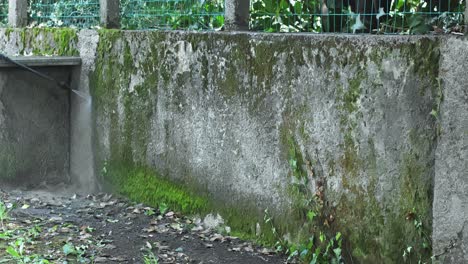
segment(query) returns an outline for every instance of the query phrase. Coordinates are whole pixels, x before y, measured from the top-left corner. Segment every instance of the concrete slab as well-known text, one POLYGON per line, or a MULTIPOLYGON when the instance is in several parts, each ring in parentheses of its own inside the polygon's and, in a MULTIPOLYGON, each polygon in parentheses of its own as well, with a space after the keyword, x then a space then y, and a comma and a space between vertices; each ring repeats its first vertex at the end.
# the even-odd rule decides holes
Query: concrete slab
MULTIPOLYGON (((9 58, 19 63, 23 64, 27 66, 43 67, 50 66, 76 66, 81 64, 81 57, 72 56, 34 56, 10 56, 9 58)), ((0 60, 0 67, 16 67, 15 65, 9 62, 4 60, 0 60)))

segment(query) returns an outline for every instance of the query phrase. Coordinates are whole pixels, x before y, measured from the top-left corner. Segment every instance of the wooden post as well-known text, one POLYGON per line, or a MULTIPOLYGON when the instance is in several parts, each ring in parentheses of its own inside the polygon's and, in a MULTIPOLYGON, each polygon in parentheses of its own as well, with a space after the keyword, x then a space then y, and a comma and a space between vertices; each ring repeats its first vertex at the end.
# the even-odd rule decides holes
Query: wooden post
POLYGON ((120 28, 120 11, 119 0, 100 0, 100 21, 102 26, 106 28, 120 28))
POLYGON ((28 1, 26 0, 9 0, 8 19, 8 23, 10 27, 23 27, 27 26, 28 20, 27 13, 28 5, 28 1))
POLYGON ((230 31, 249 30, 249 16, 250 0, 225 0, 225 30, 230 31))

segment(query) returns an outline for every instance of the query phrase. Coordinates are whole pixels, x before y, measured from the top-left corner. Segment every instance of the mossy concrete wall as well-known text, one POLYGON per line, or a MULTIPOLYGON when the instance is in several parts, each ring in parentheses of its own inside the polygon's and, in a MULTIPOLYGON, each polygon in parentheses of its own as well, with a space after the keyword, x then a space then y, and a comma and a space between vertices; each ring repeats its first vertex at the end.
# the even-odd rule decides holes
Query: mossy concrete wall
MULTIPOLYGON (((434 176, 434 151, 437 134, 436 118, 430 112, 437 107, 439 42, 432 38, 386 37, 366 37, 287 35, 135 32, 101 31, 94 75, 91 85, 94 101, 96 124, 97 163, 100 168, 104 162, 149 165, 167 177, 207 195, 223 207, 255 208, 253 214, 260 214, 268 207, 282 232, 294 239, 310 233, 310 226, 304 223, 308 211, 318 212, 321 227, 343 232, 350 245, 348 254, 358 262, 393 262, 402 258, 403 250, 409 246, 417 247, 424 242, 408 215, 416 215, 430 235, 432 220, 432 184, 434 176)), ((420 248, 418 254, 427 257, 431 252, 420 248)))
MULTIPOLYGON (((152 168, 170 180, 210 199, 214 208, 233 208, 229 220, 256 232, 256 222, 261 222, 264 210, 268 208, 280 233, 292 240, 299 240, 320 229, 327 233, 341 231, 346 239, 344 256, 354 262, 377 263, 392 263, 402 260, 403 251, 411 246, 410 259, 427 258, 431 255, 430 245, 433 221, 434 180, 437 176, 436 149, 445 130, 441 112, 459 111, 442 101, 447 81, 440 77, 441 51, 449 50, 450 41, 429 37, 385 36, 355 36, 224 33, 152 32, 102 30, 77 32, 75 37, 61 37, 69 41, 69 46, 59 40, 62 33, 21 30, 3 33, 17 50, 59 53, 63 51, 79 53, 86 56, 88 64, 79 78, 85 90, 89 89, 93 98, 93 152, 97 175, 124 166, 152 168), (308 223, 306 215, 313 210, 318 216, 313 224, 308 223), (33 36, 49 36, 47 44, 38 43, 33 36)), ((445 242, 445 237, 433 237, 437 243, 445 242)), ((467 42, 457 39, 463 51, 467 42)), ((463 83, 453 83, 459 90, 463 90, 463 83)), ((453 122, 464 122, 466 116, 453 122)), ((452 81, 457 76, 445 76, 452 81)), ((459 152, 466 155, 466 147, 459 152)), ((462 171, 454 177, 467 174, 462 171)))

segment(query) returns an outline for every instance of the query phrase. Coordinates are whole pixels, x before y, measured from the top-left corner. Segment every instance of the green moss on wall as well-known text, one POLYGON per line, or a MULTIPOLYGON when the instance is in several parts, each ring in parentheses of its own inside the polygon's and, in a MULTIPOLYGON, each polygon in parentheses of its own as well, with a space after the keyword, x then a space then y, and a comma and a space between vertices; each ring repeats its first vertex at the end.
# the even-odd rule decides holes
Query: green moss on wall
POLYGON ((8 41, 10 41, 10 37, 12 32, 14 32, 14 29, 9 27, 8 27, 6 28, 5 29, 5 36, 6 36, 8 41))
POLYGON ((75 29, 68 29, 66 28, 59 31, 52 31, 53 36, 55 44, 56 44, 57 54, 61 54, 63 56, 75 56, 79 55, 78 50, 72 45, 70 44, 75 43, 77 43, 78 39, 77 32, 75 29))
POLYGON ((77 48, 78 36, 78 32, 76 29, 64 28, 35 28, 29 29, 24 28, 20 29, 7 29, 6 32, 8 39, 11 39, 13 34, 17 36, 21 55, 26 55, 27 52, 32 52, 32 55, 41 56, 49 55, 62 56, 78 56, 79 52, 77 48))
POLYGON ((135 67, 128 40, 122 32, 117 30, 100 30, 95 70, 91 75, 90 81, 91 93, 94 99, 94 110, 102 118, 110 119, 110 159, 115 160, 119 159, 128 163, 146 161, 146 152, 150 127, 150 119, 154 110, 154 100, 147 98, 153 98, 156 92, 157 78, 152 74, 153 78, 147 78, 130 90, 131 76, 139 70, 144 71, 153 68, 155 61, 151 58, 147 61, 143 61, 139 69, 135 67), (123 53, 116 50, 122 49, 123 53))
MULTIPOLYGON (((343 135, 342 154, 337 164, 333 159, 328 161, 329 166, 335 175, 337 170, 342 172, 342 183, 348 193, 341 196, 336 208, 337 221, 334 228, 343 231, 348 240, 348 245, 355 261, 367 263, 392 263, 403 261, 403 251, 408 247, 412 247, 412 253, 406 255, 407 261, 429 260, 431 252, 430 246, 432 195, 432 167, 433 155, 430 150, 434 145, 435 133, 433 129, 413 131, 410 134, 410 143, 407 153, 403 153, 400 159, 401 163, 400 177, 395 190, 395 200, 377 200, 379 190, 377 182, 379 177, 377 170, 377 164, 373 140, 360 138, 355 130, 360 123, 362 116, 359 103, 362 96, 361 86, 376 81, 369 80, 362 67, 371 62, 381 69, 382 56, 390 53, 384 49, 377 53, 371 50, 369 59, 356 59, 355 64, 356 73, 348 79, 348 83, 338 88, 338 107, 341 131, 343 135), (421 224, 419 228, 415 224, 415 217, 421 224), (362 186, 363 176, 367 185, 362 186), (366 147, 360 147, 368 140, 366 147)), ((424 91, 420 91, 421 96, 434 96, 433 87, 436 82, 434 78, 438 76, 438 63, 439 57, 438 42, 424 38, 413 43, 401 46, 401 52, 416 75, 429 84, 420 87, 428 87, 424 91)), ((348 52, 339 50, 340 55, 348 52)))
MULTIPOLYGON (((405 58, 407 58, 409 63, 413 64, 413 73, 420 77, 423 81, 428 81, 430 85, 429 87, 433 88, 432 86, 436 85, 439 74, 440 48, 439 50, 440 45, 438 40, 424 37, 413 43, 409 43, 400 47, 401 51, 405 58)), ((423 89, 421 92, 424 93, 423 89)))

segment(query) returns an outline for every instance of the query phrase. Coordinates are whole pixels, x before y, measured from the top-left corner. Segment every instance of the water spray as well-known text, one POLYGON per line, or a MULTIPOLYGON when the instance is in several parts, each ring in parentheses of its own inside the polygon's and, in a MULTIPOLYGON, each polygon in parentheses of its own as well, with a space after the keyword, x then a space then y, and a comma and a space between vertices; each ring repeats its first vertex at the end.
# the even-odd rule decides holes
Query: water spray
POLYGON ((1 53, 0 54, 0 59, 1 59, 10 63, 22 69, 30 72, 34 74, 52 82, 56 83, 56 85, 62 89, 67 90, 69 90, 84 100, 89 101, 90 101, 90 96, 83 93, 77 90, 71 88, 66 82, 60 81, 57 80, 47 75, 29 67, 16 61, 1 53))

